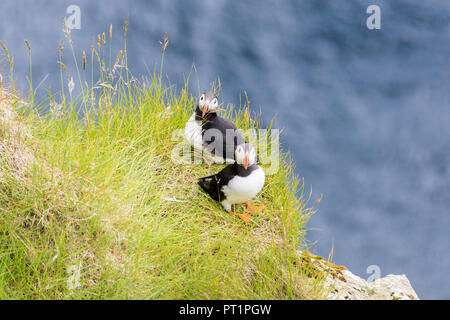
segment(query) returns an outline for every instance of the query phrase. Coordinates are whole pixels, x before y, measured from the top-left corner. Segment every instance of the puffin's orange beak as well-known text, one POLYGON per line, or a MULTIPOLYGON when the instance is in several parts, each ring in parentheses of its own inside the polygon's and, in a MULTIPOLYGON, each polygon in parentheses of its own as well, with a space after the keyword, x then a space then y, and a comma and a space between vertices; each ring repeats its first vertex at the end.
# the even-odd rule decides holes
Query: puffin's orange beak
POLYGON ((203 108, 202 114, 202 118, 203 118, 207 110, 208 106, 205 102, 205 104, 203 108))
POLYGON ((245 160, 244 167, 247 171, 248 163, 248 153, 245 154, 245 160))

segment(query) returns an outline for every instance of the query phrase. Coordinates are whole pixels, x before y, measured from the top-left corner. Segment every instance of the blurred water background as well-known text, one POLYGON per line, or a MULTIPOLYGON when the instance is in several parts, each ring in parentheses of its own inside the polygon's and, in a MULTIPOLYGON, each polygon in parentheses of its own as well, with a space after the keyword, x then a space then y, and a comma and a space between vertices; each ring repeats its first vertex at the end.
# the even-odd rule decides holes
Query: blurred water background
MULTIPOLYGON (((222 102, 239 104, 239 96, 246 91, 255 111, 262 110, 265 122, 276 116, 279 128, 285 128, 281 142, 291 151, 297 166, 297 173, 313 191, 313 200, 324 194, 318 213, 310 219, 308 237, 314 252, 326 257, 334 245, 334 262, 348 266, 355 273, 366 279, 368 265, 379 265, 382 277, 388 274, 406 274, 421 298, 450 298, 450 164, 450 2, 440 0, 354 1, 296 0, 274 1, 152 1, 62 0, 58 1, 2 0, 0 4, 0 38, 15 57, 15 68, 19 89, 27 93, 28 57, 24 39, 31 43, 33 56, 33 78, 35 85, 45 78, 38 96, 43 97, 48 87, 59 91, 58 43, 63 37, 62 24, 68 6, 74 4, 81 8, 81 29, 71 31, 79 59, 83 50, 90 52, 91 37, 108 30, 112 22, 114 31, 113 56, 123 45, 122 25, 129 13, 128 45, 131 70, 138 77, 145 75, 160 61, 160 40, 166 31, 170 42, 166 52, 164 70, 169 80, 179 88, 195 63, 201 90, 207 89, 210 82, 220 76, 223 86, 222 102), (381 30, 368 30, 366 9, 371 3, 381 7, 381 30)), ((190 81, 192 94, 198 92, 196 75, 190 81)), ((65 61, 73 73, 70 55, 66 44, 65 61)), ((3 59, 0 69, 8 69, 3 59)))

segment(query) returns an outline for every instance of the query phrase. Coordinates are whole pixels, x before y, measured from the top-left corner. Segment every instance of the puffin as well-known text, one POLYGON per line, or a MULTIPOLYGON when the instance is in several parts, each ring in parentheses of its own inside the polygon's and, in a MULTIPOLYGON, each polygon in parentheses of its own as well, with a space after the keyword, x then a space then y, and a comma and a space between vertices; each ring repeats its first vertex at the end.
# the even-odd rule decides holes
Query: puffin
POLYGON ((198 181, 199 186, 214 200, 220 202, 225 210, 231 214, 237 216, 248 223, 253 219, 250 213, 236 213, 232 211, 232 205, 236 204, 245 203, 248 211, 261 211, 266 208, 263 206, 250 206, 249 201, 259 193, 263 187, 265 180, 265 175, 263 170, 257 163, 257 159, 255 149, 248 142, 237 146, 235 152, 235 162, 227 166, 217 174, 212 175, 200 178, 198 181))
POLYGON ((222 117, 217 114, 218 102, 217 96, 212 92, 204 92, 199 98, 198 103, 194 112, 186 124, 184 132, 185 137, 190 144, 194 146, 194 149, 201 151, 205 155, 210 156, 215 163, 234 163, 235 150, 238 145, 245 143, 245 139, 239 129, 230 121, 222 117))

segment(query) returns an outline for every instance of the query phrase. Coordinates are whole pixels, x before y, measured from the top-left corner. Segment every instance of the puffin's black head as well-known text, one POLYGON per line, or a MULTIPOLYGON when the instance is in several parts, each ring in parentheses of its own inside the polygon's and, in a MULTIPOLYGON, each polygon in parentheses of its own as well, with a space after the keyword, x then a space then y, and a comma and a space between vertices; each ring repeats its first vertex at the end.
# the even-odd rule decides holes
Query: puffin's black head
POLYGON ((255 150, 253 146, 247 143, 243 143, 243 144, 237 146, 235 152, 235 159, 236 163, 242 166, 246 169, 250 166, 257 163, 256 151, 255 150))
POLYGON ((214 112, 214 111, 218 106, 218 99, 216 95, 214 93, 210 92, 205 92, 200 96, 198 104, 199 105, 199 109, 202 110, 202 118, 204 117, 207 112, 214 112))

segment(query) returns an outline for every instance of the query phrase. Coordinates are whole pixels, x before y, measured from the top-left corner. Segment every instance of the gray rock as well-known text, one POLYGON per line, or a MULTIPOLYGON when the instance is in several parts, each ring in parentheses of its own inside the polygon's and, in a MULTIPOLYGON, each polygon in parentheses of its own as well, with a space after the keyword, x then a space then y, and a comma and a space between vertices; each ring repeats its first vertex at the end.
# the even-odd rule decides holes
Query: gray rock
POLYGON ((312 264, 316 270, 325 275, 324 283, 324 287, 328 293, 327 299, 334 300, 419 300, 419 298, 405 275, 391 275, 369 282, 355 275, 343 266, 337 266, 329 262, 318 256, 313 255, 307 251, 299 251, 299 256, 303 260, 305 260, 312 264))
POLYGON ((347 270, 341 270, 341 277, 337 277, 330 275, 325 280, 326 285, 332 292, 328 295, 328 299, 359 300, 418 300, 419 298, 405 275, 388 275, 372 282, 368 282, 347 270))

